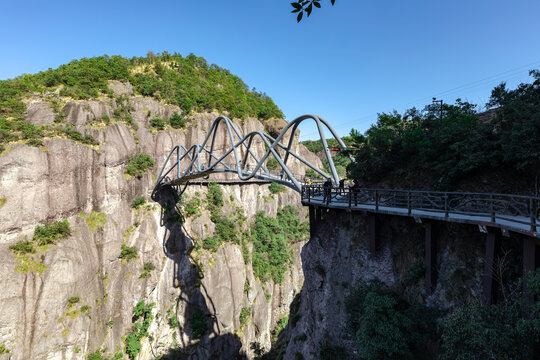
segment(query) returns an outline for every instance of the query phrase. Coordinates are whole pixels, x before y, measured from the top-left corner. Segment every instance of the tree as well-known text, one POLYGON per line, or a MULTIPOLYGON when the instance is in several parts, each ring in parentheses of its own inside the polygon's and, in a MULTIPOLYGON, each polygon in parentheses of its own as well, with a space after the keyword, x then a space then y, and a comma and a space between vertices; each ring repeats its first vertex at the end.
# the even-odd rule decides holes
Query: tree
MULTIPOLYGON (((304 13, 306 13, 308 18, 309 17, 313 9, 313 7, 320 8, 321 8, 320 0, 299 0, 295 2, 291 2, 291 6, 293 7, 292 13, 297 13, 297 22, 300 22, 302 20, 304 13)), ((335 0, 330 0, 332 6, 333 4, 334 6, 335 0)))

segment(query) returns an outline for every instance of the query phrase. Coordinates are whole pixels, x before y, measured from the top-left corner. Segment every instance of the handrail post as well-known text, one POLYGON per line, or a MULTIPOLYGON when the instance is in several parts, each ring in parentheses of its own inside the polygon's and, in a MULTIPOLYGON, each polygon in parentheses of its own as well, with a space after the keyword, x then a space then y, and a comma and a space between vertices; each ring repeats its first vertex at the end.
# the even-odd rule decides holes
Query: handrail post
POLYGON ((536 232, 536 215, 535 202, 533 198, 530 198, 529 205, 530 219, 531 223, 530 225, 530 229, 532 232, 536 232))
POLYGON ((178 146, 177 149, 177 178, 180 178, 181 173, 180 164, 180 146, 178 146))
POLYGON ((410 216, 412 211, 411 206, 411 193, 409 189, 407 192, 407 201, 408 215, 410 216))
POLYGON ((308 203, 311 203, 311 186, 309 186, 307 187, 308 199, 308 203))
POLYGON ((378 211, 379 209, 379 197, 378 190, 375 190, 375 210, 378 211))
POLYGON ((448 218, 449 214, 448 203, 448 193, 445 193, 444 196, 444 206, 445 218, 448 218))
POLYGON ((495 223, 495 218, 494 205, 494 201, 493 194, 490 194, 490 214, 491 222, 494 223, 495 223))

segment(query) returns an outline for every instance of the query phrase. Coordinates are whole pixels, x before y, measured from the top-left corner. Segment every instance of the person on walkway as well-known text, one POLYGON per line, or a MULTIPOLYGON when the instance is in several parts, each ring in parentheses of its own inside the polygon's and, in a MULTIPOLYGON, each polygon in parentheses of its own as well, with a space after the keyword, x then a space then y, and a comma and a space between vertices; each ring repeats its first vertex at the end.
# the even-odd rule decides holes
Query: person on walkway
POLYGON ((345 188, 345 179, 341 179, 339 182, 339 193, 340 195, 344 195, 345 191, 344 186, 345 188))
POLYGON ((352 193, 353 199, 354 197, 354 203, 356 207, 358 203, 358 194, 360 189, 360 185, 358 179, 354 179, 353 184, 352 186, 349 186, 349 188, 352 193))
POLYGON ((323 185, 324 193, 323 204, 325 201, 327 206, 329 202, 330 202, 332 186, 332 183, 330 178, 327 178, 325 183, 323 185))

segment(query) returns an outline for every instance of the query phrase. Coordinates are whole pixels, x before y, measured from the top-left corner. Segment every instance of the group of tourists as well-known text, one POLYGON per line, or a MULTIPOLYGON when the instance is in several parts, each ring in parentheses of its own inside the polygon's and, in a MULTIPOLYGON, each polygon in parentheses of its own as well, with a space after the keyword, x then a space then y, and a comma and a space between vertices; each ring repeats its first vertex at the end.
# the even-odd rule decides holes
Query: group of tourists
MULTIPOLYGON (((330 202, 333 184, 329 176, 323 184, 324 195, 323 202, 327 204, 330 202)), ((358 194, 360 189, 360 185, 358 179, 354 179, 352 183, 349 183, 348 188, 352 193, 354 201, 355 207, 358 203, 358 194)), ((345 183, 346 179, 340 179, 337 190, 337 194, 345 195, 345 183)))

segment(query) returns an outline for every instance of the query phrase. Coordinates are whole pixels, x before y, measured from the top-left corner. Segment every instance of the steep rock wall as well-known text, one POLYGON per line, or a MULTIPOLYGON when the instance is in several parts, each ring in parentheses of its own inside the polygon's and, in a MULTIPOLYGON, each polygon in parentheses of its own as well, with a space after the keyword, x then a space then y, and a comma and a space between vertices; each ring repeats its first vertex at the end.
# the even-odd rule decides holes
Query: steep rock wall
MULTIPOLYGON (((202 237, 211 233, 212 225, 207 216, 170 229, 163 225, 160 206, 151 202, 137 210, 130 205, 139 196, 148 196, 153 184, 153 178, 173 146, 181 143, 188 147, 203 140, 216 114, 196 114, 184 130, 153 131, 148 122, 154 115, 166 118, 181 109, 143 97, 129 97, 127 101, 132 124, 116 120, 114 111, 120 107, 118 100, 76 101, 61 99, 66 121, 82 133, 91 135, 100 142, 100 146, 87 146, 62 137, 45 139, 41 148, 13 143, 0 156, 0 241, 2 291, 0 295, 0 341, 10 352, 0 358, 25 359, 61 359, 80 358, 100 348, 111 354, 123 349, 125 337, 132 327, 133 306, 139 301, 156 302, 155 317, 149 330, 154 340, 145 339, 139 358, 144 359, 168 352, 170 348, 182 347, 185 357, 192 353, 206 356, 222 352, 251 354, 250 343, 257 342, 267 349, 270 345, 270 331, 300 288, 303 278, 298 255, 281 285, 270 282, 261 285, 254 277, 250 264, 244 264, 241 247, 227 243, 215 253, 202 254, 196 265, 190 256, 193 243, 189 234, 202 237), (37 225, 56 220, 68 220, 72 235, 27 256, 16 256, 8 248, 18 241, 31 238, 37 225), (156 161, 153 169, 139 178, 126 176, 125 171, 130 156, 139 152, 150 154, 156 161), (193 311, 192 306, 198 306, 212 322, 211 330, 200 341, 193 338, 188 320, 193 311), (119 258, 122 243, 137 248, 137 258, 130 261, 119 258), (251 319, 242 331, 238 332, 240 313, 243 307, 252 307, 251 319), (144 264, 151 262, 155 267, 148 277, 141 277, 144 264), (170 326, 167 318, 171 311, 178 317, 179 326, 170 326), (112 120, 108 125, 103 123, 104 114, 112 120), (172 242, 177 247, 173 253, 167 248, 172 242), (251 288, 243 289, 247 278, 251 288)), ((277 208, 289 204, 299 206, 299 196, 288 191, 271 197, 267 186, 244 185, 225 188, 224 193, 243 206, 248 220, 259 210, 275 216, 277 208)), ((47 99, 30 100, 27 121, 37 124, 51 124, 54 118, 47 99)), ((238 124, 244 132, 264 129, 264 125, 252 118, 238 124)), ((297 146, 296 150, 303 155, 310 156, 306 150, 297 146)), ((223 132, 221 147, 226 148, 227 138, 223 132)), ((301 244, 295 244, 295 254, 299 255, 301 244)), ((206 190, 193 188, 189 192, 206 190)), ((121 88, 125 95, 130 89, 121 88)), ((265 151, 260 143, 258 151, 265 151)))

